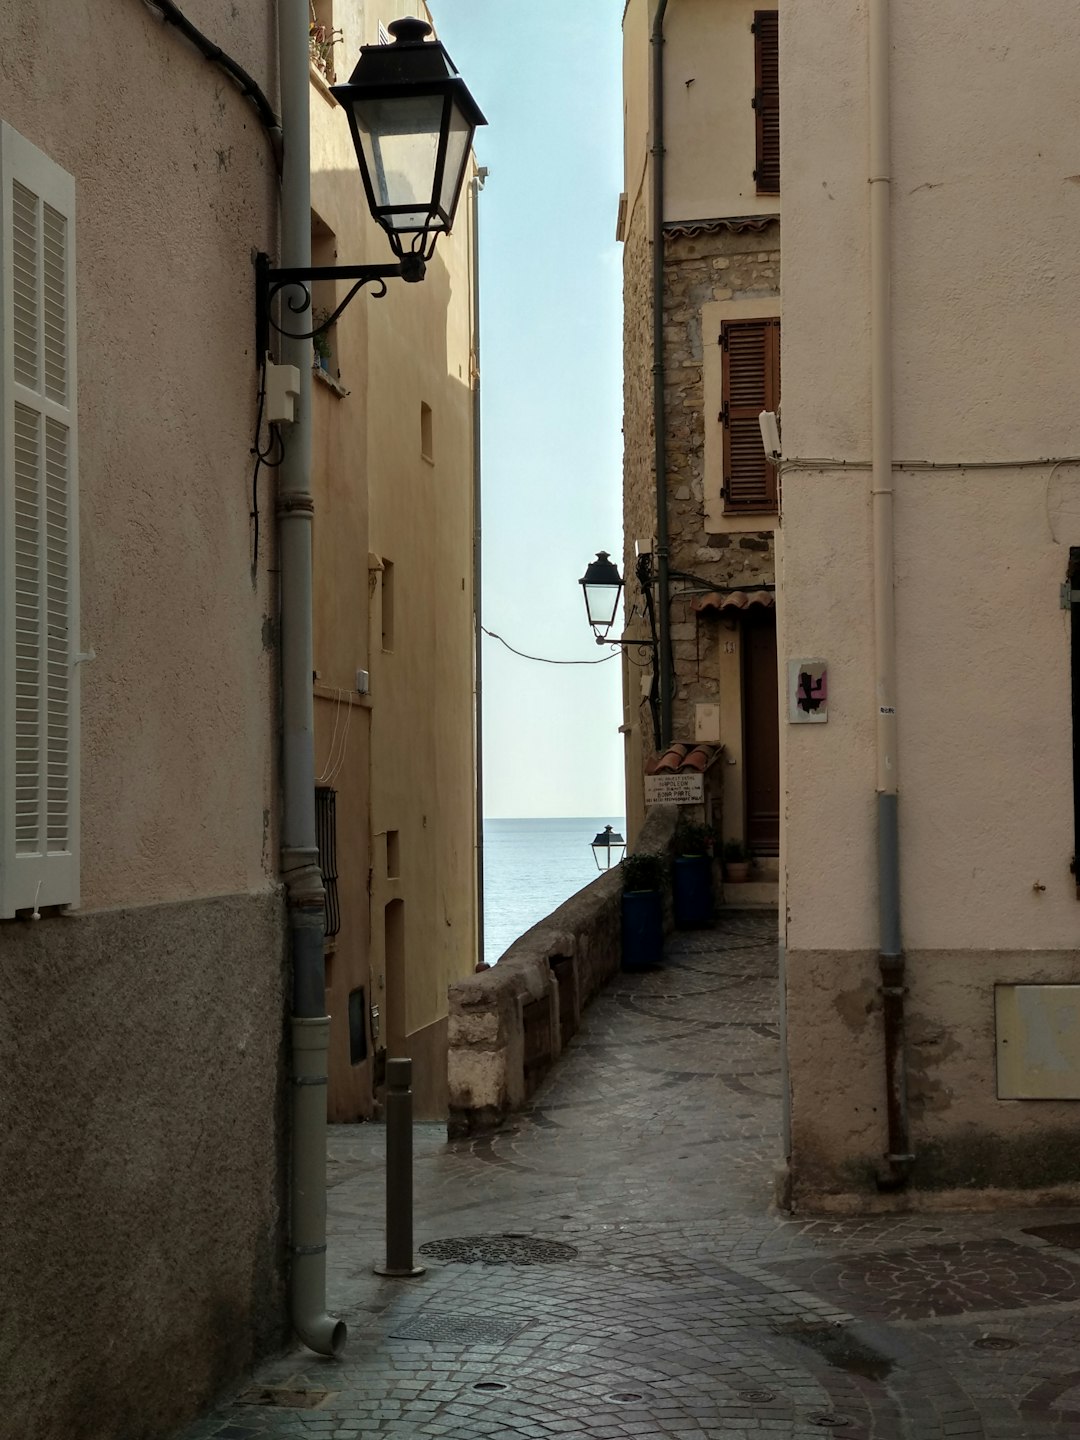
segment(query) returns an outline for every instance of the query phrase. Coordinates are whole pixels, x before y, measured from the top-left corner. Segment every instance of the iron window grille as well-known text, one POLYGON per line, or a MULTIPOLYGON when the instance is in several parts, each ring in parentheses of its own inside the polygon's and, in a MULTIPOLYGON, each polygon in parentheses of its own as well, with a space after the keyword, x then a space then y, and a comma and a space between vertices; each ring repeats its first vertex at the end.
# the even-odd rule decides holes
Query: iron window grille
POLYGON ((319 864, 325 892, 325 937, 329 939, 339 934, 341 922, 336 851, 336 790, 329 786, 317 786, 315 792, 316 826, 319 864))

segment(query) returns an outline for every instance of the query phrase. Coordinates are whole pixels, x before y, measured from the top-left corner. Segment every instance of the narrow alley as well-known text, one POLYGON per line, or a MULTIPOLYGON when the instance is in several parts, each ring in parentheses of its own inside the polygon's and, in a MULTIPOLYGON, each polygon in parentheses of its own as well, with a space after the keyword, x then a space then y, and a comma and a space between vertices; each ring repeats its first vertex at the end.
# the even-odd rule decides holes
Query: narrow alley
POLYGON ((402 1437, 616 1440, 631 1437, 837 1436, 921 1440, 960 1437, 1080 1437, 1080 1228, 1071 1212, 1038 1211, 837 1218, 785 1218, 771 1203, 780 1124, 775 931, 771 916, 729 914, 717 930, 672 937, 664 970, 616 977, 585 1014, 582 1029, 525 1114, 496 1135, 447 1144, 441 1125, 416 1128, 416 1243, 427 1273, 414 1281, 377 1279, 371 1264, 382 1257, 383 1129, 375 1124, 334 1128, 330 1182, 330 1301, 351 1329, 346 1354, 335 1362, 297 1350, 268 1365, 226 1405, 185 1433, 185 1440, 402 1437))

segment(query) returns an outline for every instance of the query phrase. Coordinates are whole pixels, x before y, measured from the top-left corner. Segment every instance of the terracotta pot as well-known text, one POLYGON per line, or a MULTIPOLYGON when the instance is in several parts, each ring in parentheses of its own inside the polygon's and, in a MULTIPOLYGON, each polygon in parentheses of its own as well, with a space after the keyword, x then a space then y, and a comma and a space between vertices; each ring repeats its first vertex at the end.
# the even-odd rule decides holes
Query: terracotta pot
POLYGON ((746 882, 749 878, 750 862, 746 861, 737 862, 727 861, 724 867, 726 881, 730 883, 746 882))

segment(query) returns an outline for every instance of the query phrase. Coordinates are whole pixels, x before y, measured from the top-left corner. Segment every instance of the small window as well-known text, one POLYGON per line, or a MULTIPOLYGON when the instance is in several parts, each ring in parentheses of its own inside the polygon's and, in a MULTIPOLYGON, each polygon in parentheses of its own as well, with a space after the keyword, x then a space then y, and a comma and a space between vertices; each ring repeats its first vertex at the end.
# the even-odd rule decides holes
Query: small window
POLYGON ((755 63, 755 92, 753 102, 756 125, 756 167, 754 173, 757 195, 778 195, 780 191, 780 98, 778 72, 778 11, 755 11, 753 26, 755 63))
POLYGON ((394 645, 394 563, 383 558, 381 576, 381 644, 383 651, 393 651, 394 645))
POLYGON ((365 991, 362 986, 350 992, 348 998, 348 1018, 350 1062, 354 1066, 366 1060, 368 1055, 367 1032, 368 1020, 365 991))
POLYGON ((780 322, 778 317, 724 322, 721 331, 723 406, 719 417, 723 430, 723 493, 725 514, 777 510, 778 500, 776 469, 765 457, 758 418, 762 410, 777 411, 780 400, 780 322))
POLYGON ((334 57, 335 47, 341 46, 342 32, 333 25, 334 15, 333 10, 334 0, 309 0, 309 49, 311 63, 330 85, 336 82, 334 57))
MULTIPOLYGON (((294 327, 301 333, 307 333, 321 326, 333 313, 339 301, 336 281, 319 281, 313 283, 311 289, 311 305, 308 323, 294 327)), ((313 365, 316 371, 336 382, 339 378, 337 324, 335 323, 313 337, 313 365)), ((313 266, 333 266, 337 263, 338 252, 335 234, 316 212, 311 212, 311 258, 313 266)))
POLYGON ((429 462, 434 463, 432 424, 432 411, 430 406, 421 401, 420 413, 421 456, 429 462))
POLYGON ((387 830, 386 837, 386 872, 387 878, 400 878, 400 847, 399 830, 387 830))
POLYGON ((325 892, 325 938, 330 939, 339 934, 341 921, 336 853, 336 791, 330 786, 320 786, 315 789, 318 860, 325 892))

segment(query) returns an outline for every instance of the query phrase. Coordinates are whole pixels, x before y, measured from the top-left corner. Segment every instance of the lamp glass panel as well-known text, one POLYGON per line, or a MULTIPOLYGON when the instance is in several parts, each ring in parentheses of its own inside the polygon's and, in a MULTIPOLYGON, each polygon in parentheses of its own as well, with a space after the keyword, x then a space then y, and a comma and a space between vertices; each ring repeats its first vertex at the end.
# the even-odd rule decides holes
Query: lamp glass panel
POLYGON ((451 101, 446 153, 439 204, 444 214, 452 221, 452 208, 457 198, 464 168, 467 162, 473 128, 456 103, 451 101))
POLYGON ((588 616, 591 625, 609 628, 614 622, 621 587, 604 585, 585 585, 584 589, 588 616))
POLYGON ((437 197, 433 194, 444 100, 439 94, 388 99, 371 99, 354 102, 354 114, 379 218, 392 229, 406 231, 423 229, 428 225, 437 197))

